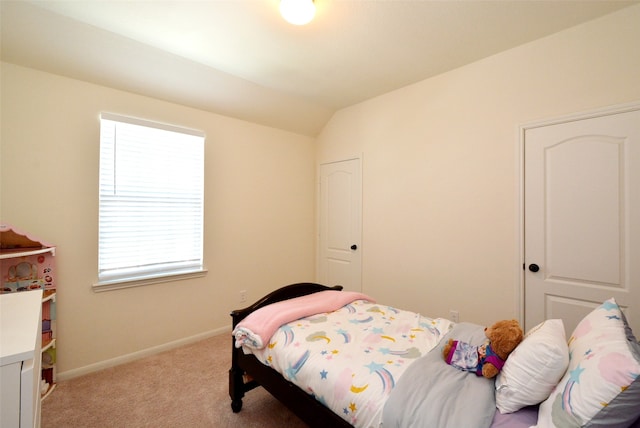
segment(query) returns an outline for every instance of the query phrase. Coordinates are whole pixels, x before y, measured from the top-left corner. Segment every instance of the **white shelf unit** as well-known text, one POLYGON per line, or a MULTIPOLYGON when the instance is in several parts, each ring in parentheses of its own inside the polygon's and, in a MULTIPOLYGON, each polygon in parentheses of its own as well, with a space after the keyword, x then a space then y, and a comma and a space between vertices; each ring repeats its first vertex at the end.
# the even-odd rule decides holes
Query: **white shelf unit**
POLYGON ((56 247, 32 237, 20 231, 5 223, 0 223, 0 295, 10 295, 29 294, 33 291, 41 291, 40 330, 40 345, 38 387, 42 399, 47 398, 55 388, 57 355, 56 348, 57 343, 56 334, 56 305, 55 262, 54 258, 56 247))

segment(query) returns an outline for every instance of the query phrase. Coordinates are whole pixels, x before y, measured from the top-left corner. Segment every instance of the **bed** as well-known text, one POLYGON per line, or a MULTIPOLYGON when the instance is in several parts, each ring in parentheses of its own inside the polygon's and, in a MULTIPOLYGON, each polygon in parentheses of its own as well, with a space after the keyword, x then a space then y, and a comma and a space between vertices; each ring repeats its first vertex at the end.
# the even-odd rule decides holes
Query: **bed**
POLYGON ((561 320, 549 320, 531 329, 513 353, 496 379, 490 380, 449 367, 441 358, 441 348, 449 337, 479 344, 484 340, 483 326, 429 318, 378 303, 368 296, 314 283, 299 283, 278 289, 246 308, 232 311, 232 365, 229 371, 229 391, 233 413, 241 411, 244 394, 257 387, 263 387, 311 427, 353 427, 468 426, 472 427, 589 426, 638 427, 640 418, 640 347, 622 312, 613 299, 604 303, 583 320, 568 341, 561 320))

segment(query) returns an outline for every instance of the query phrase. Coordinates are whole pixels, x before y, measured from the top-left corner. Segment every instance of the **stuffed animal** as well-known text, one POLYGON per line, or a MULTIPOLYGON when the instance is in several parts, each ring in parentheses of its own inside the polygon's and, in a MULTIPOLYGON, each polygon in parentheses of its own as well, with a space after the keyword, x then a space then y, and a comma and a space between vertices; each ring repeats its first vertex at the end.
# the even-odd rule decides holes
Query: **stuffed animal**
POLYGON ((443 351, 443 357, 447 363, 459 369, 466 371, 474 372, 479 376, 483 376, 486 378, 492 378, 496 376, 502 368, 508 356, 523 339, 523 332, 517 320, 502 320, 489 327, 485 328, 485 334, 488 339, 485 343, 479 346, 474 346, 467 343, 451 339, 445 345, 443 351))

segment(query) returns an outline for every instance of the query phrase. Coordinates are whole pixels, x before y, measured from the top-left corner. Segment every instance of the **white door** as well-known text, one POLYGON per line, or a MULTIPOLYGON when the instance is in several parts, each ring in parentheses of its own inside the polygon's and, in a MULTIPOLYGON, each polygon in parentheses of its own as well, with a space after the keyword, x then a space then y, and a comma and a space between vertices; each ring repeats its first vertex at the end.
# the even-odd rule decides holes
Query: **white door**
POLYGON ((614 297, 625 313, 636 335, 640 335, 640 110, 626 112, 544 126, 525 130, 524 139, 525 170, 524 174, 525 232, 525 328, 529 329, 545 319, 563 318, 568 339, 580 319, 605 300, 614 297))
POLYGON ((353 159, 320 165, 319 227, 319 243, 318 282, 327 285, 342 285, 345 290, 361 291, 361 184, 360 159, 353 159))

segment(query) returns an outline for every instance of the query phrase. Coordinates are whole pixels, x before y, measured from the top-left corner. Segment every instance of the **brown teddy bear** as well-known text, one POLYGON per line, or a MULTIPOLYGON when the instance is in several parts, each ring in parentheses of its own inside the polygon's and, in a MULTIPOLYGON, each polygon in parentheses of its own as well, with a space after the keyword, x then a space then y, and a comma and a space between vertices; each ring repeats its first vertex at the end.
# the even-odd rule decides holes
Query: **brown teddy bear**
POLYGON ((523 332, 517 320, 502 320, 489 327, 485 328, 485 334, 489 340, 480 346, 476 346, 463 342, 451 339, 445 345, 443 351, 443 357, 447 363, 459 369, 474 372, 479 376, 483 376, 487 378, 492 378, 496 376, 502 368, 508 356, 523 339, 523 332))

